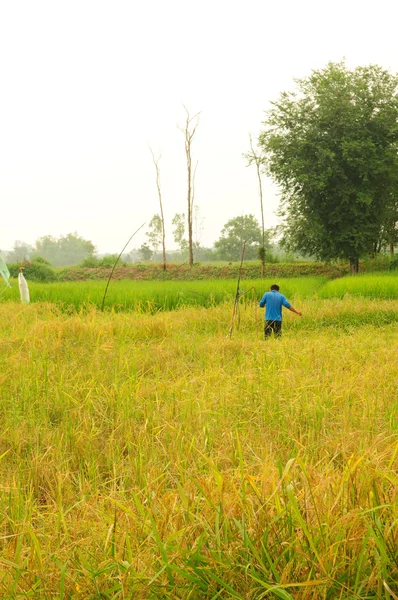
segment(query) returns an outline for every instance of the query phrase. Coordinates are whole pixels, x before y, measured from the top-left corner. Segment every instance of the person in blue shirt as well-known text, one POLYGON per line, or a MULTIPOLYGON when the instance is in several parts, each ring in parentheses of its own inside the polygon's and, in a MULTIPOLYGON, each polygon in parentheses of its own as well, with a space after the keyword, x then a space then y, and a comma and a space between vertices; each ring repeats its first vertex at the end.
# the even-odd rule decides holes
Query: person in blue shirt
POLYGON ((266 292, 259 303, 260 307, 266 307, 264 333, 264 338, 267 339, 273 332, 275 336, 281 336, 282 330, 282 305, 297 315, 302 316, 301 312, 297 311, 279 291, 279 285, 275 284, 270 287, 271 292, 266 292))

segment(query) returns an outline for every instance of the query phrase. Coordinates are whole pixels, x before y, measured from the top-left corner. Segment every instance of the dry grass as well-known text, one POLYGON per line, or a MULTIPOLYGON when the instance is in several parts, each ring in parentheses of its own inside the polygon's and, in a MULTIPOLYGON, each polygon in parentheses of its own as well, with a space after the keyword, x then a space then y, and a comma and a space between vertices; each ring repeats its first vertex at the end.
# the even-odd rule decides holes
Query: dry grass
POLYGON ((386 301, 296 300, 306 315, 302 320, 287 314, 282 340, 261 340, 262 313, 251 304, 242 309, 240 329, 228 340, 231 305, 209 309, 193 308, 166 314, 103 314, 93 311, 67 316, 50 305, 1 305, 0 378, 1 457, 0 586, 1 598, 192 598, 242 598, 321 599, 390 598, 397 593, 398 566, 397 493, 398 301, 386 301))

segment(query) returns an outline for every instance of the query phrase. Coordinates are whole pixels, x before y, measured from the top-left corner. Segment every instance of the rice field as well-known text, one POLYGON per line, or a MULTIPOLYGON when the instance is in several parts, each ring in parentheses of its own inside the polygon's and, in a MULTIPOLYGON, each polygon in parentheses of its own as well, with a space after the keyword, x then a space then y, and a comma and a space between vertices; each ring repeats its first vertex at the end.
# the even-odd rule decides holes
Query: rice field
MULTIPOLYGON (((226 302, 233 302, 236 294, 237 280, 169 281, 124 281, 110 281, 104 305, 105 310, 114 312, 127 311, 147 312, 153 314, 160 311, 176 310, 191 306, 213 307, 226 302)), ((347 276, 332 280, 322 277, 278 278, 277 283, 281 286, 281 291, 290 299, 304 299, 313 297, 326 298, 362 297, 388 299, 398 299, 398 273, 381 272, 354 276, 347 276)), ((47 302, 54 303, 64 311, 85 310, 91 307, 101 308, 106 286, 106 281, 94 281, 49 283, 28 282, 32 302, 47 302)), ((265 291, 269 290, 270 285, 276 281, 270 279, 241 280, 240 292, 244 294, 240 302, 244 303, 259 300, 265 291)), ((13 281, 11 289, 4 290, 0 298, 0 302, 19 301, 19 292, 17 282, 13 281)))
MULTIPOLYGON (((398 596, 398 360, 398 300, 342 297, 319 298, 325 282, 292 282, 281 287, 303 313, 303 319, 286 312, 282 339, 262 341, 262 312, 248 293, 230 340, 231 295, 210 306, 183 306, 173 311, 103 311, 79 301, 70 305, 85 311, 65 311, 62 304, 38 301, 26 306, 9 300, 0 304, 0 476, 0 597, 6 599, 241 599, 323 600, 392 599, 398 596)), ((130 283, 111 292, 129 301, 130 283)), ((200 282, 218 291, 217 282, 200 282)))
POLYGON ((386 272, 381 273, 361 274, 354 276, 348 276, 329 281, 319 289, 319 296, 323 298, 337 297, 342 298, 346 295, 364 297, 390 299, 398 298, 398 273, 393 274, 386 272))
MULTIPOLYGON (((174 310, 189 306, 211 307, 227 301, 233 302, 236 294, 237 280, 173 281, 168 282, 156 281, 125 281, 111 281, 105 301, 105 309, 117 312, 125 310, 154 313, 165 310, 174 310)), ((30 293, 32 302, 50 302, 56 304, 65 310, 93 307, 101 308, 107 282, 101 281, 81 282, 40 283, 29 282, 30 293)), ((295 296, 306 297, 313 295, 327 280, 323 277, 283 279, 280 283, 283 287, 283 292, 291 297, 295 296)), ((241 281, 240 290, 248 295, 241 301, 252 300, 256 297, 261 297, 274 280, 259 280, 241 281)), ((9 300, 16 301, 20 298, 17 282, 13 281, 11 290, 6 290, 4 294, 0 297, 3 302, 9 300)))

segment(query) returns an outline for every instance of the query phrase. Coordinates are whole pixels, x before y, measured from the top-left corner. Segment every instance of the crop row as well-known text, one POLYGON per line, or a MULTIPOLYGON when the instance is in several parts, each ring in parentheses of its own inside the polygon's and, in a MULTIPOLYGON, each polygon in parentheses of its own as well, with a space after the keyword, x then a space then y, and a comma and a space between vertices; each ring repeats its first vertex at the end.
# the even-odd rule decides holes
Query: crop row
MULTIPOLYGON (((105 300, 105 308, 117 311, 131 310, 152 313, 162 310, 173 310, 188 306, 210 307, 226 302, 232 302, 237 293, 237 281, 229 280, 182 281, 111 281, 105 300)), ((376 273, 329 280, 324 277, 309 277, 278 279, 282 292, 289 298, 307 298, 315 295, 321 298, 342 298, 346 296, 392 299, 398 298, 398 274, 376 273)), ((47 302, 54 303, 66 309, 70 308, 77 309, 93 306, 101 308, 105 292, 105 281, 85 281, 81 282, 47 283, 29 282, 32 302, 47 302)), ((257 301, 274 281, 270 279, 242 280, 238 289, 243 296, 243 301, 257 301)), ((18 287, 15 280, 11 289, 4 290, 1 297, 2 301, 19 299, 18 287)))

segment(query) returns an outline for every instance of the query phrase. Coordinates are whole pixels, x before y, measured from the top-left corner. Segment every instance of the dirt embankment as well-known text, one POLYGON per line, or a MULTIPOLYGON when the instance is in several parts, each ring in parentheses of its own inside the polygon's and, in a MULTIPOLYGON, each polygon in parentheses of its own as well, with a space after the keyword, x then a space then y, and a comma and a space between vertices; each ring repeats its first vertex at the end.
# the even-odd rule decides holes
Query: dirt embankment
MULTIPOLYGON (((164 272, 161 264, 138 264, 122 267, 116 267, 111 279, 152 280, 191 280, 214 279, 233 279, 238 277, 240 265, 231 263, 222 266, 214 265, 195 265, 191 268, 186 264, 169 264, 164 272)), ((331 278, 339 277, 349 272, 348 264, 336 264, 310 263, 278 263, 265 265, 265 278, 278 277, 326 276, 331 278)), ((111 272, 110 268, 88 268, 70 267, 59 272, 58 277, 60 281, 103 280, 108 278, 111 272)), ((242 267, 242 279, 257 279, 261 277, 261 264, 251 263, 242 267)))

